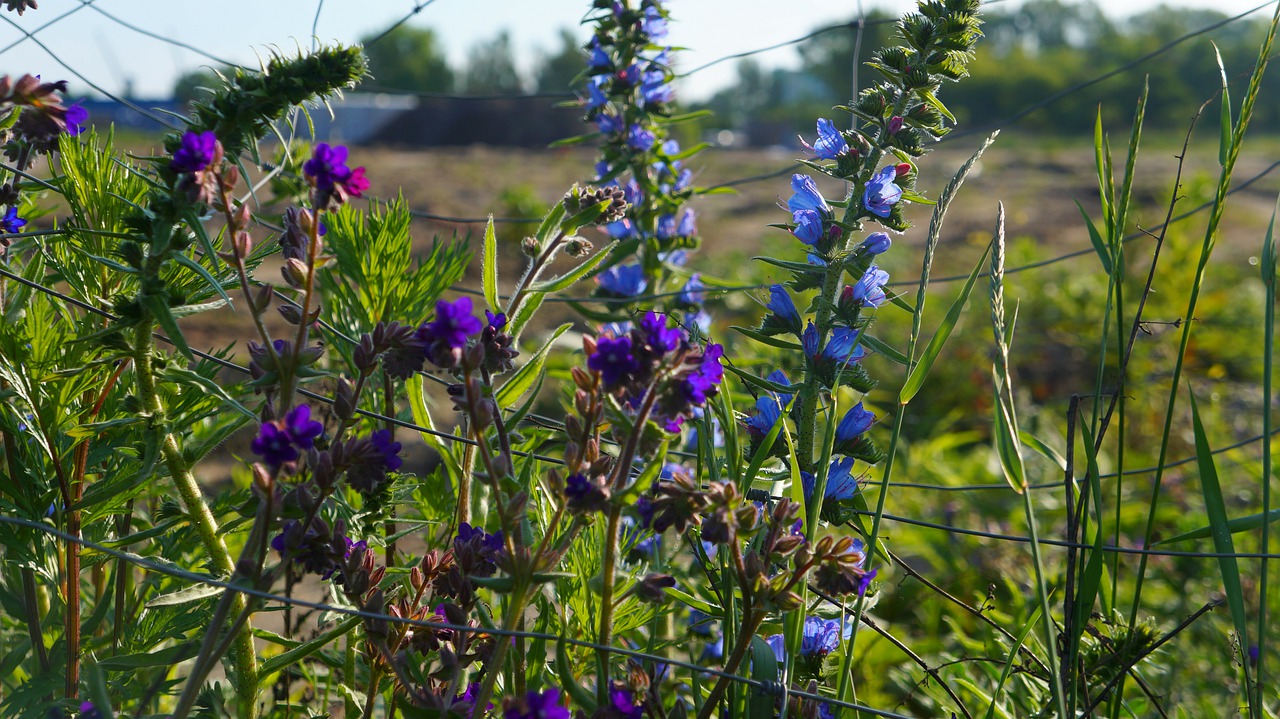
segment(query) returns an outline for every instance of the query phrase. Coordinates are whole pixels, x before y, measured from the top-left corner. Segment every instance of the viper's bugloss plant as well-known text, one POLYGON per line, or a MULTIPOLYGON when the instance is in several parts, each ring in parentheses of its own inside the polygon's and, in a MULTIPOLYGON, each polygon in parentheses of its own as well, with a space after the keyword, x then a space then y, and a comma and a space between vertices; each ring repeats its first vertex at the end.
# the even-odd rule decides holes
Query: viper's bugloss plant
MULTIPOLYGON (((696 116, 674 116, 673 62, 678 51, 665 45, 668 12, 657 0, 645 0, 637 5, 629 1, 595 3, 595 10, 585 21, 594 31, 586 48, 585 99, 586 121, 596 128, 598 134, 568 141, 600 140, 600 153, 594 182, 623 189, 628 206, 626 215, 604 226, 614 241, 610 267, 597 276, 600 294, 617 299, 633 298, 645 293, 661 293, 671 280, 697 281, 682 269, 689 251, 697 248, 699 242, 695 211, 685 205, 698 191, 694 184, 694 171, 685 163, 705 147, 705 143, 684 150, 671 135, 672 126, 696 116)), ((700 296, 682 291, 666 304, 689 315, 683 323, 691 327, 703 322, 700 296)), ((628 303, 609 303, 605 310, 621 317, 628 311, 628 303)))

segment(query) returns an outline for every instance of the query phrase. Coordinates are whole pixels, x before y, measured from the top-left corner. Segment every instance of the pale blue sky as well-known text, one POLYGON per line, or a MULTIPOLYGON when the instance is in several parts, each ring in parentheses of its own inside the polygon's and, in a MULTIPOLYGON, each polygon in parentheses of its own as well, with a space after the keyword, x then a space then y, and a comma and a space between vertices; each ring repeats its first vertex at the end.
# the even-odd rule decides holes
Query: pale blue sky
MULTIPOLYGON (((319 0, 95 0, 37 35, 59 57, 109 92, 123 92, 126 77, 133 80, 136 93, 143 97, 166 97, 176 75, 211 62, 198 55, 126 29, 94 10, 95 6, 151 32, 180 40, 227 60, 257 66, 254 50, 273 46, 288 50, 309 42, 319 0)), ((674 19, 669 42, 689 49, 680 56, 686 69, 725 55, 761 47, 803 35, 818 26, 847 20, 858 13, 858 0, 667 0, 674 19)), ((434 27, 446 41, 451 62, 461 66, 469 47, 492 38, 500 29, 510 30, 521 62, 527 67, 536 54, 556 48, 559 27, 569 27, 586 37, 579 24, 590 0, 436 0, 409 22, 434 27)), ((414 0, 324 0, 316 33, 320 39, 352 42, 397 20, 415 7, 414 0)), ((69 78, 73 88, 84 88, 35 44, 28 40, 0 54, 0 73, 34 72, 49 78, 69 78)), ((691 77, 680 89, 684 97, 702 97, 733 80, 733 62, 727 62, 691 77)), ((22 16, 2 13, 29 31, 82 4, 81 0, 40 0, 40 8, 22 16)), ((1210 7, 1233 14, 1258 6, 1263 0, 1172 0, 1171 5, 1210 7)), ((1118 17, 1154 7, 1157 0, 1113 0, 1102 4, 1118 17)), ((757 57, 769 64, 787 65, 796 62, 795 51, 786 47, 757 57)), ((911 0, 866 0, 866 8, 881 7, 898 13, 915 5, 911 0)), ((0 49, 23 37, 12 25, 0 22, 0 49)))

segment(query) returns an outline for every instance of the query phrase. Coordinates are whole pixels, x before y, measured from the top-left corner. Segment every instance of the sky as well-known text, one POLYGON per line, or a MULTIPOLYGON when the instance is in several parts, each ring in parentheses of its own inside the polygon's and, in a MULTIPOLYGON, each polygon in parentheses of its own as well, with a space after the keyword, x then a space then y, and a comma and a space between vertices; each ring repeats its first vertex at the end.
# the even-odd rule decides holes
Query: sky
MULTIPOLYGON (((176 77, 185 71, 218 64, 198 54, 124 27, 107 14, 148 32, 188 44, 224 60, 256 68, 258 53, 274 47, 287 52, 311 45, 313 35, 323 41, 354 42, 408 15, 422 0, 146 0, 39 0, 39 10, 29 10, 22 16, 0 11, 0 41, 0 72, 18 75, 27 72, 69 81, 72 90, 87 91, 90 82, 113 94, 121 94, 131 82, 135 98, 167 98, 176 77), (21 31, 32 32, 57 58, 85 77, 82 81, 21 31)), ((667 0, 673 19, 669 42, 683 49, 681 62, 689 69, 729 54, 752 50, 805 35, 816 27, 847 21, 859 14, 859 0, 667 0)), ((445 41, 451 65, 463 66, 469 49, 489 40, 505 28, 511 34, 520 63, 526 71, 537 57, 558 48, 560 28, 568 28, 587 38, 580 23, 590 0, 432 0, 408 22, 433 28, 445 41)), ((734 81, 734 62, 724 62, 682 81, 678 92, 686 99, 701 99, 734 81)), ((1264 0, 1168 0, 1167 4, 1184 7, 1207 7, 1235 15, 1260 5, 1264 0)), ((1108 14, 1119 17, 1157 7, 1157 0, 1109 0, 1102 3, 1108 14)), ((794 66, 799 59, 791 46, 755 56, 769 66, 794 66)), ((880 8, 897 14, 914 7, 912 0, 865 0, 864 9, 880 8)))

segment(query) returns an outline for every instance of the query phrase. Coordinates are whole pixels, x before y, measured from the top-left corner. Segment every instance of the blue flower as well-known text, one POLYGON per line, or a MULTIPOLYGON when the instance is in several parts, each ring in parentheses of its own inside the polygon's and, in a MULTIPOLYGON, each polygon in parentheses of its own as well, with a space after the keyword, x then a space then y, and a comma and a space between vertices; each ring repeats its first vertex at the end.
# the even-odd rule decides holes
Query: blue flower
POLYGON ((597 75, 590 78, 587 83, 588 96, 586 106, 589 109, 595 109, 603 106, 607 103, 608 99, 603 90, 609 79, 609 75, 597 75))
POLYGON ((435 316, 433 320, 420 326, 417 337, 425 344, 443 346, 452 349, 459 349, 466 346, 468 337, 481 332, 484 326, 472 313, 472 300, 468 297, 461 297, 451 303, 444 300, 437 301, 435 316))
POLYGON ((20 232, 22 227, 26 225, 28 221, 18 216, 18 211, 16 207, 10 207, 2 218, 0 218, 0 230, 7 234, 12 234, 20 232))
POLYGON ((627 141, 628 146, 635 150, 643 152, 652 148, 656 140, 656 135, 651 131, 638 124, 632 124, 628 130, 627 141))
POLYGON ((674 186, 674 192, 680 192, 686 190, 692 185, 693 173, 691 169, 684 169, 680 171, 674 186))
POLYGON ((809 320, 801 337, 802 346, 803 350, 807 357, 813 359, 817 357, 819 346, 819 339, 817 329, 813 322, 809 320))
POLYGON ((638 182, 633 177, 622 187, 624 194, 624 200, 631 205, 638 205, 643 203, 644 199, 644 193, 638 182))
POLYGON ((870 255, 878 255, 887 251, 891 245, 891 238, 887 233, 881 232, 877 232, 868 236, 864 241, 861 246, 862 251, 870 255))
POLYGON ((835 436, 837 445, 854 441, 871 427, 874 423, 876 418, 874 414, 864 408, 863 403, 859 402, 845 414, 837 426, 835 436))
POLYGON ((722 636, 716 638, 713 642, 708 642, 703 652, 701 659, 702 662, 721 660, 724 654, 724 640, 722 636))
POLYGON ((312 447, 315 439, 323 433, 323 425, 319 422, 310 419, 310 407, 304 404, 291 409, 282 420, 262 423, 258 434, 251 443, 251 450, 263 458, 268 465, 275 466, 297 460, 300 456, 299 449, 308 449, 312 447))
POLYGON ((866 186, 863 197, 863 205, 870 212, 882 218, 888 217, 891 211, 891 206, 899 201, 902 195, 902 189, 893 182, 896 177, 896 168, 892 166, 887 166, 877 173, 866 186))
MULTIPOLYGON (((775 370, 766 376, 766 380, 778 385, 791 386, 789 379, 782 370, 775 370)), ((777 393, 778 400, 784 406, 791 401, 792 395, 784 393, 777 393)))
POLYGON ((713 635, 715 617, 711 615, 704 613, 699 610, 691 608, 688 620, 688 627, 690 632, 703 636, 709 637, 713 635))
POLYGON ((817 121, 817 130, 818 136, 812 147, 801 140, 805 147, 813 152, 818 159, 834 159, 840 155, 849 151, 849 147, 841 133, 830 120, 820 117, 817 121))
MULTIPOLYGON (((854 458, 845 457, 831 462, 828 469, 827 484, 824 491, 824 500, 838 501, 852 499, 859 489, 857 480, 853 477, 852 470, 854 463, 854 458)), ((813 474, 801 471, 802 486, 806 502, 810 499, 816 484, 816 478, 813 474)))
POLYGON ((785 637, 781 634, 776 634, 768 637, 765 641, 773 650, 776 659, 778 663, 785 663, 786 659, 785 642, 785 637))
POLYGON ((603 134, 614 134, 619 132, 623 129, 624 121, 620 116, 605 112, 602 112, 595 117, 594 121, 599 131, 603 134))
POLYGON ((633 63, 629 66, 614 75, 622 85, 629 87, 634 85, 640 80, 642 73, 641 66, 637 63, 633 63))
POLYGON ((697 234, 696 223, 696 214, 694 210, 688 209, 681 218, 676 231, 678 236, 683 237, 692 237, 697 234))
POLYGON ((643 73, 640 87, 641 97, 644 104, 648 106, 671 102, 674 98, 674 90, 667 82, 666 72, 660 70, 650 70, 643 73))
POLYGON ((668 25, 666 20, 655 6, 651 5, 645 9, 644 19, 641 24, 641 30, 645 34, 652 40, 664 38, 668 32, 668 25))
POLYGON ((593 70, 606 70, 612 65, 611 61, 607 53, 602 47, 598 36, 593 36, 587 47, 590 52, 587 63, 589 68, 593 70))
POLYGON ((781 415, 781 407, 775 395, 765 395, 757 398, 755 405, 756 412, 750 417, 744 421, 749 433, 756 438, 764 438, 772 429, 781 415))
POLYGON ((879 307, 887 299, 883 288, 889 279, 889 274, 875 265, 871 265, 860 279, 850 289, 850 298, 854 301, 861 302, 864 306, 879 307))
POLYGON ((866 353, 865 347, 858 343, 859 331, 843 327, 838 327, 833 330, 826 346, 822 352, 823 358, 842 364, 856 363, 862 359, 866 353))
POLYGON ((704 302, 705 296, 703 291, 706 286, 701 280, 700 273, 693 273, 683 287, 677 297, 677 301, 682 304, 691 305, 699 305, 704 302))
POLYGON ((825 232, 823 218, 819 212, 812 210, 799 210, 792 213, 795 226, 791 232, 806 245, 815 246, 823 239, 825 232))
POLYGON ((798 333, 801 325, 801 317, 790 295, 781 284, 770 285, 770 299, 766 306, 776 316, 783 320, 792 331, 798 333))
POLYGON ((661 262, 665 263, 673 267, 683 267, 686 263, 689 254, 685 250, 677 249, 659 253, 658 258, 661 262))
POLYGON ((677 224, 674 214, 664 214, 658 218, 656 225, 656 233, 658 238, 666 240, 674 238, 677 233, 677 224))
POLYGON ((852 632, 852 624, 835 620, 824 620, 814 617, 806 617, 800 651, 801 657, 823 657, 835 650, 839 645, 841 639, 848 639, 852 632))
POLYGON ((610 223, 605 226, 606 232, 614 239, 623 240, 634 236, 635 232, 633 223, 630 220, 624 219, 610 223))
POLYGON ((624 265, 616 265, 600 273, 596 279, 601 288, 615 295, 626 297, 634 297, 645 291, 647 284, 643 268, 640 263, 624 265))
POLYGON ((795 193, 788 201, 788 207, 793 213, 803 210, 817 211, 827 217, 833 212, 818 190, 812 178, 803 174, 794 174, 791 185, 795 193))

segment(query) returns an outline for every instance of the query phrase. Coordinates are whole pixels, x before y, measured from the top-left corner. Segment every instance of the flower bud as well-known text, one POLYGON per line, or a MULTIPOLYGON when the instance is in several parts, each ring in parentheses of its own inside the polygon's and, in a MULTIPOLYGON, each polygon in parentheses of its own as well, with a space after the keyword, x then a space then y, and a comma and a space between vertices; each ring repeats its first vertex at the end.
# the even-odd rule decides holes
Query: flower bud
POLYGON ((238 230, 233 236, 232 246, 235 254, 239 258, 243 258, 247 257, 251 254, 253 247, 253 242, 252 238, 248 232, 244 230, 238 230))
POLYGON ((900 116, 894 116, 889 120, 887 129, 890 135, 894 135, 903 127, 903 118, 900 116))
POLYGON ((861 250, 868 255, 878 255, 887 251, 891 245, 891 238, 887 233, 881 232, 877 232, 868 236, 861 245, 861 250))
POLYGON ((565 250, 568 255, 575 258, 582 258, 588 256, 593 249, 592 243, 583 238, 575 236, 569 239, 565 245, 565 250))
POLYGON ((282 267, 282 277, 290 286, 300 290, 305 285, 307 273, 307 267, 304 262, 296 258, 289 258, 282 267))
POLYGON ((541 253, 541 247, 539 241, 534 237, 525 237, 521 243, 521 250, 523 254, 531 258, 536 257, 541 253))
POLYGON ((664 603, 669 599, 664 589, 675 587, 676 581, 672 576, 664 574, 649 573, 634 585, 634 592, 637 598, 647 603, 658 604, 664 603))
POLYGON ((308 366, 313 364, 319 360, 323 356, 324 350, 323 346, 319 345, 312 345, 299 351, 297 357, 297 364, 300 366, 308 366))
POLYGON ((282 304, 276 309, 286 322, 291 325, 297 325, 301 323, 301 309, 291 304, 282 304))
POLYGON ((349 420, 354 416, 356 407, 356 398, 353 384, 344 378, 339 378, 335 394, 334 411, 334 415, 341 420, 349 420))

